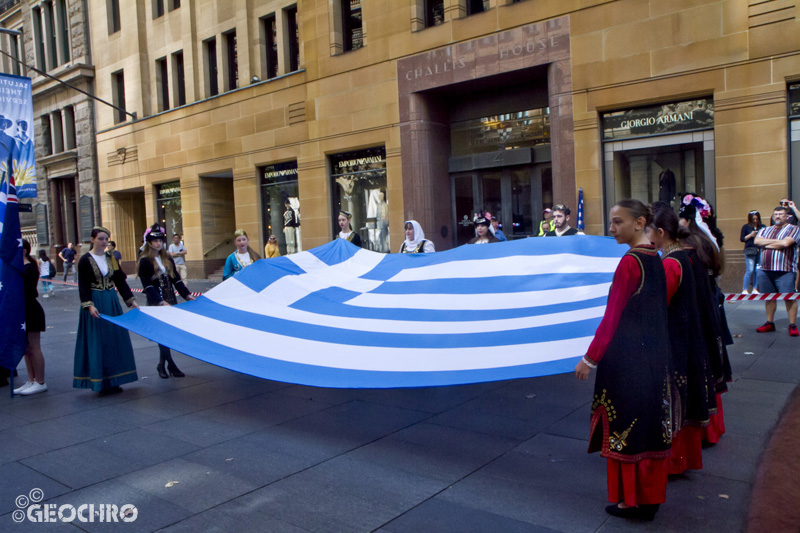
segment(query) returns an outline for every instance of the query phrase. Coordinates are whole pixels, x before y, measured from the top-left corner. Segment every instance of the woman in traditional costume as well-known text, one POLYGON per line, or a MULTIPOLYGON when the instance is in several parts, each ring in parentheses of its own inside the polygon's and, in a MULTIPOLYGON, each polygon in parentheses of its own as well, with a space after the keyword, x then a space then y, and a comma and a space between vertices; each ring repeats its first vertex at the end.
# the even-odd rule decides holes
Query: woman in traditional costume
POLYGON ((484 216, 479 216, 474 222, 476 236, 467 243, 470 244, 482 244, 499 242, 499 240, 492 234, 490 229, 491 225, 491 220, 484 216))
POLYGON ((128 331, 99 317, 101 313, 112 317, 123 314, 116 291, 123 297, 128 307, 139 308, 126 281, 127 276, 120 268, 116 259, 106 251, 110 231, 102 227, 95 227, 91 233, 91 249, 78 261, 78 283, 81 306, 75 351, 73 388, 88 388, 103 394, 122 392, 120 385, 136 381, 137 377, 133 351, 128 331))
POLYGON ((336 237, 344 239, 359 247, 362 247, 362 240, 357 232, 353 231, 351 223, 352 217, 351 213, 344 211, 340 211, 338 218, 338 224, 340 228, 340 231, 336 237))
POLYGON ((721 234, 714 224, 711 206, 701 198, 687 193, 683 198, 679 214, 679 223, 690 231, 690 235, 682 241, 689 250, 690 259, 694 260, 695 254, 699 263, 696 278, 697 286, 706 285, 698 290, 698 305, 701 312, 701 320, 709 358, 709 363, 715 386, 715 398, 712 405, 709 425, 704 428, 704 441, 715 445, 725 432, 724 417, 722 405, 722 394, 727 392, 727 382, 731 381, 732 372, 726 346, 734 343, 728 327, 724 309, 724 297, 715 279, 722 273, 724 256, 721 252, 721 234), (703 268, 706 273, 705 277, 706 282, 702 284, 700 272, 703 268))
POLYGON ((234 242, 236 246, 236 251, 229 255, 225 263, 223 273, 223 281, 231 277, 236 273, 260 259, 260 257, 253 249, 249 247, 249 239, 246 232, 242 229, 234 231, 235 238, 234 242))
POLYGON ((48 390, 44 379, 45 363, 40 341, 41 332, 46 331, 45 312, 37 300, 38 296, 37 287, 40 275, 39 265, 36 259, 31 256, 31 246, 28 240, 23 238, 23 279, 25 314, 25 328, 27 340, 27 346, 24 358, 28 376, 27 381, 20 387, 14 390, 14 394, 29 395, 36 394, 48 390))
POLYGON ((697 302, 698 291, 691 260, 679 239, 689 237, 689 231, 679 225, 678 218, 671 207, 662 206, 655 209, 653 224, 647 230, 648 238, 662 253, 662 260, 666 276, 668 307, 668 326, 672 358, 673 410, 673 430, 672 453, 667 462, 669 475, 682 474, 688 469, 697 470, 702 468, 702 442, 705 428, 709 423, 709 401, 713 400, 714 390, 697 302))
POLYGON ((404 228, 406 237, 401 246, 399 253, 430 253, 435 252, 434 244, 430 241, 425 239, 425 235, 419 223, 413 219, 405 222, 404 228))
POLYGON ((670 453, 672 434, 671 413, 670 357, 667 324, 667 299, 665 274, 658 253, 645 234, 645 229, 652 221, 652 210, 637 200, 622 200, 610 210, 610 233, 618 243, 628 245, 630 249, 621 260, 615 272, 605 313, 587 353, 575 367, 576 376, 581 380, 587 379, 591 368, 598 368, 591 414, 589 452, 599 451, 607 460, 608 489, 611 505, 606 507, 607 513, 620 517, 653 520, 660 504, 665 501, 668 474, 666 460, 670 453))
MULTIPOLYGON (((167 253, 165 248, 166 236, 157 224, 152 226, 146 238, 146 245, 140 256, 137 268, 137 273, 147 298, 147 306, 166 305, 177 305, 175 290, 188 302, 195 299, 183 282, 171 256, 167 253)), ((157 372, 162 379, 168 379, 170 374, 174 377, 185 377, 184 373, 179 369, 172 358, 170 349, 159 344, 160 358, 157 367, 157 372)))

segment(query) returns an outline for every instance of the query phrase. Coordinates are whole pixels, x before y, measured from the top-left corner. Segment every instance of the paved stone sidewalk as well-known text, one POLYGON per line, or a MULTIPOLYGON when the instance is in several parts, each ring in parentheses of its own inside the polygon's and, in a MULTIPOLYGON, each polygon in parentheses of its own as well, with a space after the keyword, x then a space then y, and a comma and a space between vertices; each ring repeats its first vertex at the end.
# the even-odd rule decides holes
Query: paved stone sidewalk
MULTIPOLYGON (((745 302, 726 305, 733 334, 741 335, 730 349, 735 381, 724 401, 727 432, 720 443, 704 452, 704 469, 669 482, 668 499, 653 523, 634 523, 606 516, 605 460, 586 453, 591 385, 569 375, 452 387, 403 390, 347 390, 323 389, 255 379, 178 355, 176 359, 187 378, 162 380, 155 373, 158 347, 141 337, 133 336, 140 381, 125 386, 122 394, 103 398, 71 386, 78 303, 77 288, 59 286, 54 297, 43 300, 49 327, 43 338, 49 391, 38 396, 9 398, 8 389, 0 389, 0 528, 4 531, 256 531, 382 531, 386 532, 473 531, 740 531, 743 527, 760 454, 787 398, 800 379, 799 341, 787 336, 785 312, 779 311, 779 333, 757 335, 754 327, 763 322, 763 304, 745 302), (46 504, 135 504, 139 514, 128 524, 86 523, 14 523, 12 513, 18 509, 16 498, 41 488, 46 504)), ((208 283, 192 282, 191 290, 207 290, 208 283)))

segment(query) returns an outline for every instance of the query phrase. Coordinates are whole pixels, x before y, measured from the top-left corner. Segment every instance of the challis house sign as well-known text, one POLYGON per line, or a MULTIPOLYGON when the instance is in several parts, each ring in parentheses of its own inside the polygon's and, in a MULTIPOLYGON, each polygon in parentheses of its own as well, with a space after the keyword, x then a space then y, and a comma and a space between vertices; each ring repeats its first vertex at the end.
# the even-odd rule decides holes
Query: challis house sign
POLYGON ((603 141, 690 131, 713 129, 714 125, 714 105, 712 99, 698 99, 607 113, 603 115, 603 141))

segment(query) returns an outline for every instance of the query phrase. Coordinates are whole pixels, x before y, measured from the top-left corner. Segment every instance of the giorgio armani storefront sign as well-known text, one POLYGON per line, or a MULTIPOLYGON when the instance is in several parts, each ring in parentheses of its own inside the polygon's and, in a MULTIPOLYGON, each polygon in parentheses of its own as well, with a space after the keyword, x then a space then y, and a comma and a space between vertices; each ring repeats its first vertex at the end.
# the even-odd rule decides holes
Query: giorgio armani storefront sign
POLYGON ((629 138, 700 130, 713 129, 714 125, 714 107, 713 100, 709 98, 684 101, 607 113, 603 115, 603 140, 607 141, 629 138))

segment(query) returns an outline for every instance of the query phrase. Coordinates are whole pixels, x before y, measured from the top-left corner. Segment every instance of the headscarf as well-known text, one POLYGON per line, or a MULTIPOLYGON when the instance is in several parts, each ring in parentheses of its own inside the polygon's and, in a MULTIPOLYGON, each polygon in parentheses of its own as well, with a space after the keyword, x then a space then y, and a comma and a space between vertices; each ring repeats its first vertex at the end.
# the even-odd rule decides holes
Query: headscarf
POLYGON ((688 220, 694 220, 697 225, 709 239, 718 251, 720 246, 717 243, 717 239, 711 231, 704 218, 711 216, 711 208, 707 201, 698 196, 688 194, 683 197, 681 206, 679 216, 688 220))
POLYGON ((407 220, 404 225, 411 224, 413 228, 414 232, 414 241, 409 241, 407 237, 405 240, 405 250, 412 250, 416 249, 421 242, 425 240, 424 232, 418 222, 414 220, 407 220))

